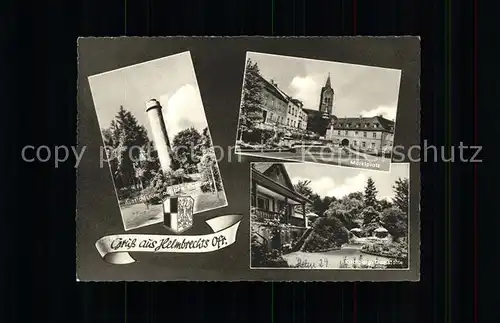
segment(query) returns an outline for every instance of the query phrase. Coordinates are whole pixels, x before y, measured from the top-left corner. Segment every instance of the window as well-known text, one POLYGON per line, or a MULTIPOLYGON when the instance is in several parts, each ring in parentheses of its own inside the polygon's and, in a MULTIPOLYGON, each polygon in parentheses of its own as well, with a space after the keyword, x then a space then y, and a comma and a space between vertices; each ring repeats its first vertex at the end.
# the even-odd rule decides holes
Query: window
POLYGON ((287 119, 287 125, 291 124, 290 123, 290 119, 288 117, 287 119))
POLYGON ((357 142, 355 139, 353 142, 354 147, 355 146, 357 146, 357 142))
POLYGON ((291 113, 291 107, 289 105, 288 109, 288 113, 291 113))
POLYGON ((366 141, 365 143, 363 140, 362 145, 363 148, 366 147, 366 141))
POLYGON ((269 210, 269 199, 265 198, 261 196, 258 196, 257 199, 257 207, 261 209, 268 210, 269 210))
POLYGON ((349 135, 349 131, 346 130, 345 133, 346 137, 347 136, 349 135))
POLYGON ((376 138, 377 137, 377 133, 375 132, 373 132, 373 138, 376 138))
POLYGON ((338 135, 341 135, 341 131, 338 131, 338 135))
POLYGON ((375 143, 371 143, 371 148, 374 149, 375 149, 375 143))
POLYGON ((367 137, 367 132, 365 132, 363 133, 365 138, 367 137))
POLYGON ((374 124, 374 128, 378 128, 378 124, 374 124))
POLYGON ((355 135, 358 135, 358 131, 355 131, 355 135))

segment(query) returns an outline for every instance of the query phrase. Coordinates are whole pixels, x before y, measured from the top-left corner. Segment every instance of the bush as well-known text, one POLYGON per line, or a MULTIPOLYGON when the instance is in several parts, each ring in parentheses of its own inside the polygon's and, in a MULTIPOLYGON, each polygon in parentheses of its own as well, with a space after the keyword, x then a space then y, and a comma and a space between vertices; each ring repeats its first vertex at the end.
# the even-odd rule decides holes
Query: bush
POLYGON ((252 236, 251 247, 251 263, 253 267, 266 267, 275 268, 284 267, 288 267, 288 264, 284 258, 280 254, 279 250, 268 250, 267 246, 260 244, 254 236, 252 236))
POLYGON ((407 237, 408 231, 407 218, 403 212, 402 212, 397 208, 395 207, 384 210, 381 215, 381 220, 384 224, 384 226, 393 237, 397 240, 403 237, 407 237))
POLYGON ((322 217, 317 219, 312 226, 312 232, 305 240, 301 250, 308 252, 312 252, 322 250, 333 248, 339 248, 343 244, 348 242, 349 238, 349 232, 338 218, 330 216, 331 217, 322 217))
POLYGON ((242 140, 247 143, 265 143, 276 134, 273 130, 261 129, 255 129, 250 132, 247 132, 243 133, 242 140))

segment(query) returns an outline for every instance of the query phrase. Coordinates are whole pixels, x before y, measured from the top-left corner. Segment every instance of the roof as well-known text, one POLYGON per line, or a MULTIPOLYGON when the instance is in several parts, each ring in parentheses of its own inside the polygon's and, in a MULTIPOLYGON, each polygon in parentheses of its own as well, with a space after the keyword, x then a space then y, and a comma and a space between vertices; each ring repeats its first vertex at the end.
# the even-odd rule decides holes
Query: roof
POLYGON ((254 180, 260 185, 289 198, 297 202, 301 203, 305 203, 312 204, 311 200, 296 192, 296 191, 289 188, 273 180, 262 173, 258 171, 254 168, 251 169, 252 175, 252 180, 254 180))
POLYGON ((276 86, 274 85, 269 81, 265 79, 262 75, 258 74, 259 77, 264 84, 264 87, 270 92, 271 92, 277 97, 284 101, 288 101, 289 99, 289 97, 282 91, 276 86))
POLYGON ((286 101, 290 101, 300 107, 302 107, 303 103, 300 100, 293 98, 286 93, 282 90, 275 84, 267 80, 261 75, 259 74, 260 79, 263 81, 267 89, 276 94, 283 100, 286 101))
POLYGON ((335 129, 348 130, 369 129, 379 129, 384 130, 390 132, 394 132, 394 121, 389 120, 381 116, 376 116, 372 117, 353 117, 339 118, 331 123, 335 129), (375 128, 375 124, 377 127, 375 128), (367 125, 367 127, 364 126, 367 125))
POLYGON ((276 163, 268 162, 257 162, 259 163, 254 163, 252 164, 254 168, 255 169, 261 173, 263 173, 268 170, 271 166, 275 164, 276 163))

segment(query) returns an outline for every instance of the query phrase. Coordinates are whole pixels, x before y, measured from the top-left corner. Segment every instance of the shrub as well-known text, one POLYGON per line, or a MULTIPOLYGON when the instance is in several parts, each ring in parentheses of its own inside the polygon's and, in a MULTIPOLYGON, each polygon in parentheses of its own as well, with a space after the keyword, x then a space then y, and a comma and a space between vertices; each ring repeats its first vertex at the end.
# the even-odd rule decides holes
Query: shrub
POLYGON ((311 252, 333 248, 337 248, 348 241, 349 237, 348 231, 339 219, 331 216, 332 217, 322 217, 317 219, 312 226, 312 232, 306 239, 302 247, 303 251, 311 252))
POLYGON ((385 209, 381 214, 381 220, 384 224, 384 226, 388 231, 396 240, 407 236, 408 232, 407 218, 403 212, 394 206, 393 208, 385 209))
POLYGON ((252 236, 251 247, 251 263, 253 267, 268 267, 272 268, 283 267, 288 267, 288 264, 284 258, 280 254, 279 250, 269 250, 266 245, 259 243, 255 237, 256 236, 252 236))

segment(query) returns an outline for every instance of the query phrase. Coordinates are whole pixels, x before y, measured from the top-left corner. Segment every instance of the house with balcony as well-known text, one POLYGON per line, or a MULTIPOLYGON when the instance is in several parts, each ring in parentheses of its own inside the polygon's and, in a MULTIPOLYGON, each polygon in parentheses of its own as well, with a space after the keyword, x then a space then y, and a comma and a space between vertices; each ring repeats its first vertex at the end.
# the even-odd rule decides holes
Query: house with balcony
POLYGON ((312 201, 298 193, 294 188, 286 169, 283 163, 277 163, 261 162, 259 163, 252 163, 251 172, 251 219, 253 226, 257 230, 256 235, 261 238, 261 242, 271 249, 279 249, 286 244, 292 244, 300 239, 310 226, 308 216, 306 213, 306 204, 312 204, 312 201), (270 226, 269 222, 283 224, 287 226, 281 226, 280 235, 271 235, 270 231, 276 228, 270 226))

